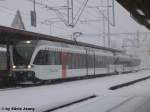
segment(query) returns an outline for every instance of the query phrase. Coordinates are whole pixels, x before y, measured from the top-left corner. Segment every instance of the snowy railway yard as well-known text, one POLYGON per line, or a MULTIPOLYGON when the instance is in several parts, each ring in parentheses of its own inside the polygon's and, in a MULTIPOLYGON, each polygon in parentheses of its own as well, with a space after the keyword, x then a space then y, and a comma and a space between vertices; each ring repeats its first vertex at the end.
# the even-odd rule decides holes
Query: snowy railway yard
POLYGON ((149 99, 150 101, 150 90, 148 85, 150 85, 150 79, 147 79, 136 83, 131 85, 116 89, 117 90, 110 90, 110 87, 117 85, 126 83, 135 80, 143 78, 150 76, 150 70, 148 69, 146 70, 142 70, 138 72, 120 75, 91 79, 76 81, 52 85, 48 85, 36 87, 32 87, 20 89, 3 91, 0 91, 0 108, 2 112, 22 112, 20 111, 27 112, 51 112, 49 111, 58 112, 149 112, 150 108, 149 106, 150 104, 149 99))
POLYGON ((150 1, 146 0, 119 0, 21 0, 0 0, 0 54, 0 112, 150 112, 150 28, 150 1))
POLYGON ((72 82, 68 82, 51 85, 34 86, 26 88, 16 88, 0 89, 0 111, 5 112, 9 111, 12 112, 19 112, 23 111, 28 112, 52 112, 50 111, 57 112, 88 112, 108 112, 115 111, 123 106, 129 102, 134 101, 137 97, 132 92, 127 94, 122 93, 122 91, 118 92, 119 90, 123 90, 127 88, 126 85, 131 87, 135 84, 139 84, 146 81, 150 78, 150 70, 143 70, 139 71, 139 69, 141 62, 140 58, 136 56, 127 54, 119 50, 105 47, 98 46, 86 43, 80 42, 76 45, 73 41, 69 40, 42 34, 31 32, 23 31, 16 29, 1 26, 0 29, 5 36, 2 35, 3 43, 7 45, 6 52, 2 50, 2 60, 6 65, 2 67, 2 72, 3 76, 1 78, 2 87, 12 86, 24 83, 26 86, 27 82, 32 82, 32 84, 45 84, 54 80, 59 80, 63 81, 63 79, 67 80, 74 79, 86 78, 88 80, 80 80, 72 82), (92 79, 88 79, 98 76, 110 76, 92 79), (15 39, 20 40, 16 43, 15 39), (9 41, 8 43, 7 38, 9 41), (20 37, 21 35, 22 39, 20 37))

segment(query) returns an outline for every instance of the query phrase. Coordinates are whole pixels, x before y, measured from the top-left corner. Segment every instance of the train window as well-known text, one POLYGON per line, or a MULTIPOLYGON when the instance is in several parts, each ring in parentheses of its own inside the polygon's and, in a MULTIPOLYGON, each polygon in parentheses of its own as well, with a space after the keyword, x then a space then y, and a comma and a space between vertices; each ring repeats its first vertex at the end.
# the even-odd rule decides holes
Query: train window
POLYGON ((73 54, 73 68, 76 69, 76 60, 77 62, 76 58, 76 54, 73 54))
POLYGON ((62 53, 58 52, 45 50, 40 50, 42 51, 39 51, 35 58, 34 63, 34 64, 39 65, 60 65, 61 63, 61 55, 60 54, 62 53))
MULTIPOLYGON (((61 52, 57 52, 44 50, 41 50, 37 55, 34 61, 34 64, 41 65, 60 65, 61 63, 61 52)), ((86 56, 85 54, 73 53, 67 53, 67 59, 68 69, 77 69, 86 68, 86 60, 85 56, 86 56)), ((94 58, 93 56, 89 56, 89 64, 91 64, 91 67, 94 67, 94 58)))
POLYGON ((94 55, 88 55, 88 60, 87 58, 88 62, 88 68, 93 68, 94 66, 94 55))
POLYGON ((106 57, 102 56, 100 56, 96 55, 95 58, 95 67, 98 68, 105 68, 106 66, 106 60, 107 62, 106 57))
POLYGON ((57 65, 61 65, 61 52, 54 52, 56 53, 56 57, 55 60, 56 58, 56 63, 57 65))
POLYGON ((100 67, 106 67, 106 66, 108 62, 107 57, 106 56, 102 56, 102 61, 101 59, 102 63, 100 67))
POLYGON ((82 68, 86 68, 86 55, 84 54, 82 54, 82 68))
POLYGON ((72 54, 68 53, 68 69, 73 67, 71 67, 72 63, 71 65, 72 62, 71 59, 71 55, 72 54))
POLYGON ((35 64, 39 65, 43 65, 45 56, 43 59, 43 52, 41 51, 39 51, 35 58, 34 63, 35 64))
POLYGON ((49 57, 48 61, 49 65, 55 65, 56 57, 55 56, 55 52, 52 52, 52 51, 48 53, 49 57))
POLYGON ((75 53, 68 53, 68 68, 71 69, 77 69, 86 68, 86 63, 85 54, 75 53))

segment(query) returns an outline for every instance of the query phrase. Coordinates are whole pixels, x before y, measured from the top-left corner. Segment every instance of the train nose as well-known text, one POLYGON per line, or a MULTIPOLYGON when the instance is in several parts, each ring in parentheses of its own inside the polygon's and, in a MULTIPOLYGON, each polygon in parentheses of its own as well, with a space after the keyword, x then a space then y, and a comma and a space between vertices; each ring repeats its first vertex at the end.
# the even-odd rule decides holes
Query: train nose
POLYGON ((35 73, 32 71, 15 71, 17 72, 13 72, 13 77, 16 81, 17 82, 22 82, 33 81, 31 82, 35 81, 36 77, 35 79, 35 73))

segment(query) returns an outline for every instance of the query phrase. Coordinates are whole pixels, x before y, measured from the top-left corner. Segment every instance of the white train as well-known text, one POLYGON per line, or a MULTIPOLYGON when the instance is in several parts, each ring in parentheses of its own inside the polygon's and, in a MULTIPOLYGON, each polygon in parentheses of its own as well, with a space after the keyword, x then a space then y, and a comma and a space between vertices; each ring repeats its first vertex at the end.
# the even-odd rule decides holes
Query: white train
POLYGON ((12 75, 15 80, 22 81, 34 81, 32 82, 40 81, 44 81, 54 79, 59 79, 79 77, 95 75, 112 74, 116 72, 118 73, 135 71, 139 69, 140 61, 140 59, 136 57, 126 55, 118 52, 119 53, 114 53, 106 50, 87 47, 74 45, 63 43, 47 41, 42 40, 38 41, 33 40, 31 41, 23 41, 19 42, 14 46, 10 49, 11 54, 11 58, 12 68, 11 66, 12 75))

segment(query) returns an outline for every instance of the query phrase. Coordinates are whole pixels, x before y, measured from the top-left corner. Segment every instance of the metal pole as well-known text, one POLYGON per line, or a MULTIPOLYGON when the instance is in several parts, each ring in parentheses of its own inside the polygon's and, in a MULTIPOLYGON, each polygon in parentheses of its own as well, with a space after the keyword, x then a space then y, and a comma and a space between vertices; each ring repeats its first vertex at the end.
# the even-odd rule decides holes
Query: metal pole
POLYGON ((69 12, 69 0, 67 0, 68 11, 67 9, 68 13, 67 15, 68 17, 68 25, 70 23, 69 18, 70 20, 69 14, 70 10, 69 12))
POLYGON ((105 46, 105 17, 103 15, 103 46, 105 46))
POLYGON ((68 10, 68 25, 73 26, 73 18, 74 20, 73 15, 73 0, 67 0, 68 10))
POLYGON ((94 53, 94 75, 96 74, 95 71, 96 65, 95 61, 96 61, 95 51, 94 53))
POLYGON ((112 47, 109 45, 111 44, 110 39, 110 23, 109 19, 110 21, 109 12, 109 0, 107 0, 107 11, 108 23, 107 29, 108 31, 107 35, 108 37, 108 47, 112 47))
POLYGON ((53 22, 50 22, 49 26, 50 24, 50 35, 52 35, 52 28, 53 22))
POLYGON ((113 12, 113 26, 115 26, 115 5, 114 0, 112 0, 113 12))
POLYGON ((140 42, 139 37, 140 34, 138 30, 137 32, 137 48, 141 47, 140 46, 140 42))
POLYGON ((35 11, 35 0, 34 1, 34 5, 33 3, 34 7, 33 5, 34 9, 34 13, 35 11))
POLYGON ((86 58, 86 71, 87 73, 86 74, 88 75, 88 52, 86 48, 86 56, 85 54, 86 58))

